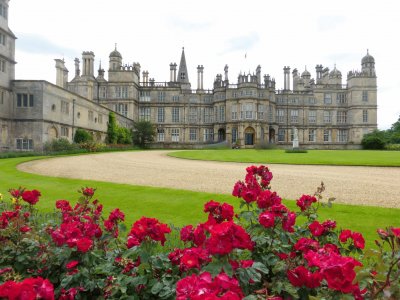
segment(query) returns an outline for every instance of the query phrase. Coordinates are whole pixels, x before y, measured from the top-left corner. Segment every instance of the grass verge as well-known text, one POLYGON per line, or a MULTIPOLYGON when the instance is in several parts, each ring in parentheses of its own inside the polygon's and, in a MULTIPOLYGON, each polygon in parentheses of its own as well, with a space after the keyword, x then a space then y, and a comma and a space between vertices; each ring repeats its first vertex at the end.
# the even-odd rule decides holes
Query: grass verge
MULTIPOLYGON (((106 212, 118 207, 126 214, 126 223, 128 227, 136 220, 143 216, 154 217, 163 222, 180 226, 188 224, 194 224, 205 221, 206 217, 203 211, 203 204, 213 198, 215 201, 231 203, 237 211, 239 200, 229 195, 194 192, 189 191, 128 185, 86 180, 57 178, 38 175, 21 172, 16 169, 17 164, 34 159, 30 157, 7 159, 0 160, 0 192, 8 200, 7 189, 21 186, 31 189, 37 189, 43 193, 37 207, 46 213, 54 210, 56 199, 66 199, 74 202, 78 197, 77 190, 83 186, 89 186, 97 188, 96 195, 103 205, 106 212)), ((377 228, 383 228, 390 225, 400 227, 399 209, 334 204, 333 209, 323 208, 320 212, 321 220, 329 219, 336 220, 339 228, 349 228, 363 233, 367 241, 367 247, 373 247, 377 228)), ((295 202, 289 200, 284 202, 292 209, 296 210, 295 202)))
POLYGON ((173 152, 168 155, 175 157, 199 160, 206 160, 232 162, 253 163, 259 163, 268 164, 272 163, 287 164, 322 165, 369 166, 381 166, 400 167, 400 151, 384 151, 362 150, 310 150, 306 153, 286 153, 285 150, 276 149, 270 150, 244 149, 229 149, 227 150, 193 150, 173 152))

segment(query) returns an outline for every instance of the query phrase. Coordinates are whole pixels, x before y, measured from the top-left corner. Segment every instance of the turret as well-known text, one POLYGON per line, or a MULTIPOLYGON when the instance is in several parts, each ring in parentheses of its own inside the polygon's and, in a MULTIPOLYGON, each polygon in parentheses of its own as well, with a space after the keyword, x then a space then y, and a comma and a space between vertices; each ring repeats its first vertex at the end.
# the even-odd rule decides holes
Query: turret
POLYGON ((367 49, 367 55, 362 58, 362 63, 361 61, 362 69, 362 73, 363 73, 367 76, 374 77, 376 76, 375 69, 375 61, 373 56, 369 55, 369 51, 367 49))
POLYGON ((115 50, 110 53, 109 58, 109 70, 112 71, 116 71, 121 69, 122 63, 122 57, 120 53, 120 52, 117 51, 117 47, 115 44, 115 50))

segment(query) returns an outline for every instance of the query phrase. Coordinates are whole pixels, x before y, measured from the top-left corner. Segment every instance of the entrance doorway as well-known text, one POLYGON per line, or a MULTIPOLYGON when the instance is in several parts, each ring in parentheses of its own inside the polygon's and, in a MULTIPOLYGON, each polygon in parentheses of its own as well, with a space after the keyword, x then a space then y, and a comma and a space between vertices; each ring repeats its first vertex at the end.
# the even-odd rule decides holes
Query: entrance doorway
POLYGON ((254 145, 255 137, 255 132, 254 128, 250 127, 247 127, 244 133, 245 141, 245 145, 254 145))
POLYGON ((222 142, 225 141, 226 136, 225 133, 225 129, 221 128, 218 131, 218 142, 222 142))
POLYGON ((269 142, 271 143, 275 143, 275 130, 272 128, 270 128, 269 131, 269 142))

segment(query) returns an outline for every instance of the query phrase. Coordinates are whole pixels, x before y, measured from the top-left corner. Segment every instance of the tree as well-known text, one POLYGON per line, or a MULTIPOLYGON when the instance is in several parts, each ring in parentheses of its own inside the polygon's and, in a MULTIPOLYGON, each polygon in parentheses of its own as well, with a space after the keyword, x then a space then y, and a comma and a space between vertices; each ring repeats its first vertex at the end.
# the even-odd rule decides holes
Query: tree
POLYGON ((120 144, 131 144, 132 142, 132 132, 130 129, 123 127, 118 126, 117 129, 117 143, 120 144))
POLYGON ((147 121, 139 121, 134 124, 133 131, 133 142, 134 144, 139 146, 139 147, 143 148, 149 143, 154 141, 156 135, 155 128, 151 122, 147 121))
POLYGON ((118 132, 118 126, 116 122, 116 118, 114 113, 112 112, 109 113, 109 118, 107 128, 107 140, 106 138, 107 143, 112 144, 116 144, 118 140, 118 135, 117 130, 118 132))
POLYGON ((80 128, 78 128, 75 133, 74 138, 74 142, 78 144, 81 143, 85 143, 93 140, 93 138, 91 134, 85 130, 80 128))
POLYGON ((363 149, 371 149, 380 150, 385 148, 385 143, 386 145, 385 138, 385 132, 383 131, 375 130, 374 132, 370 133, 364 135, 361 143, 363 147, 363 149))

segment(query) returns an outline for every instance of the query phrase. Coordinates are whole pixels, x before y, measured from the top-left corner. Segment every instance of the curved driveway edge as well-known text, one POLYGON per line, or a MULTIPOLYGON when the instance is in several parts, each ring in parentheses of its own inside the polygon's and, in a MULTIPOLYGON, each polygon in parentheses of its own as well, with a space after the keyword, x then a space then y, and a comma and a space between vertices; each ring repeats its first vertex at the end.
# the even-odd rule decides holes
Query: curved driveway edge
MULTIPOLYGON (((31 161, 17 166, 20 171, 58 177, 94 180, 128 184, 171 188, 205 192, 230 194, 236 181, 244 179, 245 169, 250 163, 237 163, 204 161, 180 159, 167 156, 168 151, 164 150, 155 151, 119 152, 77 156, 72 156, 31 161)), ((269 165, 274 177, 271 183, 272 189, 285 199, 297 199, 303 194, 313 194, 317 186, 323 181, 326 187, 325 197, 335 197, 337 202, 352 204, 359 204, 400 208, 400 168, 370 167, 325 166, 307 165, 290 165, 273 164, 269 165)))

